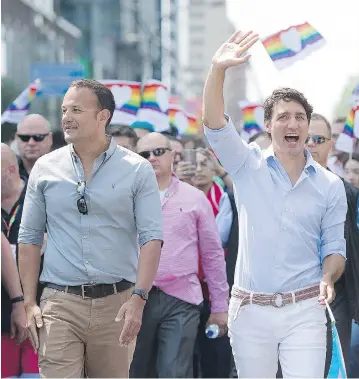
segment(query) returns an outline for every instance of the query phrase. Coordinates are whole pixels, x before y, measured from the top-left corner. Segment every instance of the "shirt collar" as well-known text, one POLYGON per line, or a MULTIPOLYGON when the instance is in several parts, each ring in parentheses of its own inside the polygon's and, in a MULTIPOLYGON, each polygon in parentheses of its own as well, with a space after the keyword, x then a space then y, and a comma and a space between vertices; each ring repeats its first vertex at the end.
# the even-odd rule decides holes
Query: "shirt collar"
MULTIPOLYGON (((117 144, 116 140, 112 137, 110 136, 106 136, 110 139, 110 143, 108 149, 99 156, 98 158, 103 157, 104 161, 111 157, 117 148, 117 144)), ((78 158, 78 156, 75 151, 73 145, 74 144, 70 144, 70 150, 72 155, 76 158, 78 158)))
MULTIPOLYGON (((315 173, 317 172, 317 165, 312 156, 308 150, 304 149, 304 151, 306 159, 306 163, 304 169, 307 173, 311 171, 315 173)), ((264 149, 263 155, 269 164, 270 163, 276 160, 278 161, 278 159, 275 155, 272 144, 265 151, 264 149)))

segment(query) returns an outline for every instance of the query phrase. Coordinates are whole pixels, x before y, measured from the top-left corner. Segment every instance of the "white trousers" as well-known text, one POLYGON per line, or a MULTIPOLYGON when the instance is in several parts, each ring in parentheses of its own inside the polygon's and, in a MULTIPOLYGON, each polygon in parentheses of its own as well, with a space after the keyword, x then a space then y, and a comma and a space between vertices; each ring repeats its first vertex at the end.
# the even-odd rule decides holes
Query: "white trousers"
POLYGON ((325 306, 319 304, 317 297, 279 308, 271 306, 262 306, 252 304, 241 306, 241 300, 231 297, 229 309, 229 334, 238 375, 239 378, 275 378, 277 372, 279 359, 282 368, 283 378, 323 378, 326 355, 326 325, 325 306))

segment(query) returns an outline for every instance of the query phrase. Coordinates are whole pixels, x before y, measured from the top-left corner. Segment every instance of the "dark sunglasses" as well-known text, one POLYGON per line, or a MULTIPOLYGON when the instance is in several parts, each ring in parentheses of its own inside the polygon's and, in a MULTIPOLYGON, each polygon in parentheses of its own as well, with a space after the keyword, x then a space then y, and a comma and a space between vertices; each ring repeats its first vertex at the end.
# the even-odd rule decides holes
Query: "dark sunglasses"
POLYGON ((163 155, 167 152, 165 151, 171 151, 171 149, 169 148, 158 148, 148 151, 144 151, 137 153, 141 156, 146 159, 149 159, 151 154, 151 153, 156 157, 158 157, 163 155))
POLYGON ((40 134, 28 135, 24 135, 18 134, 18 136, 21 140, 21 141, 25 142, 29 142, 30 139, 33 138, 35 142, 40 142, 44 140, 47 135, 48 137, 49 133, 46 134, 40 134))
POLYGON ((85 194, 86 182, 82 181, 83 182, 78 182, 77 191, 78 195, 79 193, 81 197, 77 200, 77 207, 79 212, 83 215, 87 215, 88 213, 88 209, 86 201, 84 195, 85 194))
POLYGON ((319 145, 325 143, 326 140, 330 140, 330 139, 323 136, 317 135, 308 135, 305 142, 307 145, 312 138, 313 143, 317 145, 318 143, 319 145))

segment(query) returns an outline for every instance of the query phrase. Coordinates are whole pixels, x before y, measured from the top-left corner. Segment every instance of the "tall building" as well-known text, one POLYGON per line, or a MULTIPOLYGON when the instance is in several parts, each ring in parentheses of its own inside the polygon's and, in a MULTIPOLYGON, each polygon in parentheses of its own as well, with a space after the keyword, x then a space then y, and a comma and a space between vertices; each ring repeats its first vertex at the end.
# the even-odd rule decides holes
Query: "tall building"
POLYGON ((88 76, 100 79, 119 79, 140 81, 152 78, 161 79, 161 0, 55 0, 59 12, 67 19, 79 27, 83 32, 83 37, 78 44, 78 49, 82 62, 88 68, 88 76))
POLYGON ((182 3, 181 0, 162 0, 161 19, 162 59, 162 80, 168 87, 170 93, 173 97, 179 95, 180 66, 179 59, 179 8, 182 3))
MULTIPOLYGON (((66 63, 78 63, 78 58, 76 46, 78 41, 81 37, 81 30, 60 15, 55 10, 53 0, 2 0, 1 5, 1 57, 2 75, 8 78, 19 91, 27 87, 31 79, 31 65, 35 63, 57 64, 66 63)), ((41 97, 34 101, 31 110, 42 114, 50 120, 51 125, 55 130, 60 124, 59 99, 48 97, 41 97)))
POLYGON ((76 44, 81 35, 81 31, 54 11, 54 5, 52 0, 3 0, 1 6, 1 32, 2 52, 1 57, 2 75, 10 77, 17 87, 24 88, 29 84, 30 78, 30 65, 35 62, 54 63, 78 62, 78 57, 76 51, 76 44))

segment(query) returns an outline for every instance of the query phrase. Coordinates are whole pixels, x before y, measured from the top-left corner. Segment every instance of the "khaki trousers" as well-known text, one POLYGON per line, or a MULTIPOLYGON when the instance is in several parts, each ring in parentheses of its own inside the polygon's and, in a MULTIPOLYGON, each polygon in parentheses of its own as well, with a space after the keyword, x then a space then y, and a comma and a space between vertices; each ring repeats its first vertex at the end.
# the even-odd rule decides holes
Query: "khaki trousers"
POLYGON ((48 288, 44 288, 40 303, 43 319, 43 326, 39 331, 40 346, 39 351, 39 366, 41 378, 79 378, 84 376, 102 378, 110 377, 117 378, 128 377, 133 354, 135 341, 128 348, 120 347, 119 338, 125 321, 115 322, 115 318, 120 308, 131 297, 131 289, 112 295, 97 299, 84 299, 79 296, 48 288))

